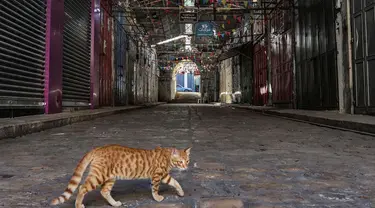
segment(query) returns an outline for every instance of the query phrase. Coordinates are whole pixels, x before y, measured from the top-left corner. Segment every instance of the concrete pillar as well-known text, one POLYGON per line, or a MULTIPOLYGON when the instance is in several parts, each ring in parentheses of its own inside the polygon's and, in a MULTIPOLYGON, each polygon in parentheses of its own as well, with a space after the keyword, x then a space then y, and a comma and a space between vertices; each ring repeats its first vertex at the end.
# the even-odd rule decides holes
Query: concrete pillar
POLYGON ((171 101, 172 91, 173 91, 171 87, 172 87, 172 71, 162 71, 164 72, 157 74, 160 76, 158 82, 158 100, 164 102, 166 102, 171 101))
POLYGON ((345 3, 346 22, 347 40, 346 38, 347 46, 347 55, 348 65, 347 69, 348 83, 348 91, 347 89, 348 97, 347 101, 348 105, 348 112, 350 112, 350 114, 354 114, 354 91, 353 86, 354 82, 353 77, 353 73, 352 52, 352 43, 351 45, 352 38, 352 34, 351 27, 352 29, 351 22, 351 2, 350 0, 346 0, 345 3))
POLYGON ((336 15, 336 22, 335 20, 336 26, 336 35, 337 55, 337 64, 338 84, 338 88, 339 108, 339 112, 341 113, 345 113, 344 98, 344 84, 345 86, 344 79, 344 73, 343 52, 343 45, 342 20, 342 16, 340 11, 336 15))
POLYGON ((175 99, 176 95, 176 76, 177 75, 173 74, 171 79, 170 86, 170 100, 171 100, 175 99))
POLYGON ((97 108, 99 105, 99 69, 100 47, 100 0, 92 0, 91 5, 91 57, 90 76, 91 88, 90 99, 91 109, 97 108))
POLYGON ((217 91, 217 86, 218 88, 217 83, 218 76, 216 71, 215 69, 214 78, 214 102, 217 102, 218 98, 217 97, 217 92, 216 94, 217 91))
POLYGON ((336 31, 337 61, 338 88, 339 110, 340 113, 353 113, 352 92, 351 78, 350 74, 351 70, 351 54, 352 52, 350 47, 351 43, 349 38, 345 38, 345 36, 351 37, 350 31, 350 20, 344 21, 345 18, 350 18, 350 3, 347 1, 337 0, 335 5, 336 13, 336 18, 335 22, 336 26, 336 31), (345 44, 349 46, 348 48, 345 48, 345 44), (347 22, 349 25, 345 25, 347 22))
POLYGON ((184 86, 185 88, 188 87, 188 76, 186 75, 188 75, 186 71, 184 74, 184 86))
POLYGON ((230 58, 226 60, 226 78, 225 76, 226 82, 226 103, 232 103, 232 99, 233 85, 233 79, 232 66, 233 68, 232 62, 232 58, 230 58))
POLYGON ((44 93, 45 105, 45 113, 47 114, 60 113, 62 110, 62 81, 63 59, 63 40, 64 18, 64 0, 47 0, 46 28, 46 44, 45 67, 45 89, 44 93))

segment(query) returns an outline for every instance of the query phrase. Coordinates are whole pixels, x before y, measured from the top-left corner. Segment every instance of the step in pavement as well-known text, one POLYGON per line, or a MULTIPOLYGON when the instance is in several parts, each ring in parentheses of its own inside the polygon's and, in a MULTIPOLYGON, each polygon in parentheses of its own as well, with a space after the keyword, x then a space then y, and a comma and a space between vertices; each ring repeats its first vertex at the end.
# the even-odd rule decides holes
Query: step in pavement
MULTIPOLYGON (((199 208, 245 208, 244 203, 242 200, 238 199, 220 199, 222 198, 217 199, 213 198, 215 199, 201 199, 197 204, 199 208)), ((145 205, 137 206, 137 208, 193 208, 193 206, 179 203, 152 203, 154 204, 149 204, 145 205)), ((194 208, 197 208, 197 206, 194 206, 194 208)))
POLYGON ((56 114, 47 114, 35 115, 12 118, 0 118, 0 139, 13 138, 33 133, 39 132, 44 130, 63 126, 75 123, 94 119, 106 116, 123 113, 127 112, 127 111, 151 107, 163 104, 165 104, 161 102, 156 103, 149 103, 142 105, 104 108, 89 110, 83 110, 72 112, 64 112, 56 114))
POLYGON ((350 114, 343 114, 336 111, 318 111, 310 110, 288 109, 282 109, 273 107, 263 106, 252 106, 240 104, 215 104, 217 105, 230 106, 236 108, 246 109, 250 110, 254 112, 258 112, 266 115, 275 116, 281 117, 313 124, 345 130, 375 136, 375 116, 366 115, 350 114))

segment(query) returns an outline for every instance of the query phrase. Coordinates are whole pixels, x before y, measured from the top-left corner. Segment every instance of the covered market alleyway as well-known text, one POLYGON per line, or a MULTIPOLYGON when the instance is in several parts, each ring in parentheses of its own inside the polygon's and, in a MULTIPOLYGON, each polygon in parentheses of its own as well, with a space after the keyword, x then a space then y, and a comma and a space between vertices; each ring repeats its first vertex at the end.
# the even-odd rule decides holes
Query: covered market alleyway
MULTIPOLYGON (((302 208, 311 207, 370 208, 375 206, 375 32, 375 0, 76 0, 0 0, 0 207, 13 208, 31 208, 48 207, 51 200, 63 192, 77 164, 85 152, 102 145, 116 144, 153 150, 156 146, 185 148, 192 146, 191 162, 187 171, 171 173, 181 184, 185 192, 185 197, 178 197, 172 187, 161 186, 165 200, 159 203, 153 199, 149 181, 117 181, 112 196, 129 208, 256 208, 302 208)), ((83 200, 86 207, 110 207, 96 190, 83 200)), ((72 207, 77 193, 61 207, 72 207)))
MULTIPOLYGON (((268 116, 237 108, 209 105, 199 105, 169 104, 115 115, 31 134, 15 139, 0 140, 0 207, 48 207, 49 201, 64 190, 76 164, 84 153, 94 147, 113 143, 149 149, 159 146, 175 146, 181 148, 192 146, 191 166, 187 172, 172 172, 185 191, 185 197, 178 197, 173 189, 163 185, 160 192, 167 198, 161 203, 156 203, 152 200, 149 181, 121 181, 117 182, 112 193, 114 198, 121 201, 124 207, 198 207, 208 207, 220 199, 219 203, 225 207, 332 207, 351 208, 355 207, 370 208, 374 199, 375 145, 372 137, 349 132, 331 129, 268 116)), ((110 207, 96 190, 88 195, 84 201, 87 207, 110 207)), ((68 202, 60 207, 72 207, 76 194, 68 202)), ((221 207, 217 204, 210 207, 221 207)))

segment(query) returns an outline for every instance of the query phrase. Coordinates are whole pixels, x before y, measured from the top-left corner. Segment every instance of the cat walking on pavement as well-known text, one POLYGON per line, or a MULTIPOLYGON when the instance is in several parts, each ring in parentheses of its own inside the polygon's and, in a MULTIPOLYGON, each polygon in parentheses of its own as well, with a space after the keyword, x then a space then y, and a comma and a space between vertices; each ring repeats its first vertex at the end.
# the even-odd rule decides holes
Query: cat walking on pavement
POLYGON ((175 188, 179 196, 184 196, 184 192, 178 182, 168 174, 172 168, 177 168, 185 171, 188 167, 191 147, 182 150, 173 148, 163 148, 159 147, 151 150, 133 148, 117 145, 108 145, 96 148, 87 153, 81 160, 77 166, 71 178, 67 187, 62 195, 52 200, 51 205, 62 204, 70 198, 79 185, 78 194, 75 203, 75 208, 84 208, 83 201, 85 195, 89 192, 96 189, 98 185, 101 186, 101 194, 107 201, 111 205, 116 207, 121 205, 122 203, 113 199, 111 195, 111 191, 116 180, 151 179, 152 185, 152 196, 156 201, 160 202, 165 198, 158 194, 159 188, 161 182, 169 185, 175 188), (79 186, 84 172, 90 164, 90 169, 87 178, 83 184, 79 186))

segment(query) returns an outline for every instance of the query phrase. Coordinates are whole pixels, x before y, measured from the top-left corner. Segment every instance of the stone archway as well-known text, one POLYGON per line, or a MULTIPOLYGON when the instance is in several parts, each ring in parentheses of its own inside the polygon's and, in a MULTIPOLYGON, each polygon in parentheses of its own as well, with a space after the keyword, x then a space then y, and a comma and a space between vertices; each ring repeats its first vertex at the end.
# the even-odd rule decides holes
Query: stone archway
POLYGON ((180 102, 197 102, 201 97, 200 87, 201 85, 200 75, 198 65, 191 60, 187 59, 179 62, 173 69, 171 75, 171 94, 172 100, 180 102), (177 84, 180 86, 178 91, 177 88, 177 84))
MULTIPOLYGON (((191 64, 193 69, 188 69, 194 73, 194 70, 199 70, 198 65, 194 62, 188 59, 184 60, 182 60, 175 65, 172 69, 173 70, 166 71, 162 71, 164 72, 160 74, 159 81, 159 100, 165 102, 169 102, 175 100, 177 94, 177 97, 182 94, 184 93, 177 93, 176 87, 177 81, 177 75, 182 69, 182 71, 186 71, 186 64, 191 64)), ((200 98, 200 90, 201 82, 199 78, 199 92, 193 92, 189 93, 196 97, 196 99, 200 98)), ((195 91, 195 85, 192 87, 192 91, 195 91)), ((194 82, 195 80, 195 76, 193 76, 194 82)))

